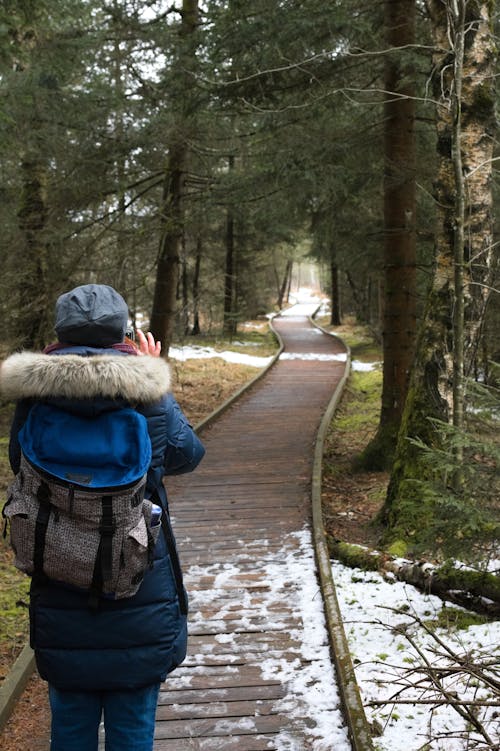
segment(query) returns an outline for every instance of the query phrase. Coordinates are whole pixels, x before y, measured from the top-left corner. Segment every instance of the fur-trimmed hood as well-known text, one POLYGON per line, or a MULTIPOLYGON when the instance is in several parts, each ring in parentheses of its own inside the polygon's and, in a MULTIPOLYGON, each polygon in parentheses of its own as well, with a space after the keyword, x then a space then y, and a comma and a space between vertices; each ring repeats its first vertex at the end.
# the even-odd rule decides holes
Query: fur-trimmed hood
POLYGON ((73 354, 51 355, 28 352, 22 352, 8 357, 0 368, 0 392, 3 398, 8 400, 56 398, 87 399, 102 397, 116 399, 121 398, 131 403, 150 404, 159 400, 171 387, 170 369, 167 363, 162 359, 149 356, 98 355, 87 357, 73 354))

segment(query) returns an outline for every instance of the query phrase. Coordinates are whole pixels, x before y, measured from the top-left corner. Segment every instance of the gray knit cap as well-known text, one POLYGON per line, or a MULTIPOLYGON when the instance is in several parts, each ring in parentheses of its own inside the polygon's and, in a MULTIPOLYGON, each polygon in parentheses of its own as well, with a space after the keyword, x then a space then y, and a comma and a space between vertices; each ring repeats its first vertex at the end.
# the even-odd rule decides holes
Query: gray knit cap
POLYGON ((59 341, 70 344, 79 344, 98 347, 106 346, 123 341, 128 319, 128 308, 122 296, 108 285, 88 284, 76 288, 60 296, 56 303, 55 328, 59 341))

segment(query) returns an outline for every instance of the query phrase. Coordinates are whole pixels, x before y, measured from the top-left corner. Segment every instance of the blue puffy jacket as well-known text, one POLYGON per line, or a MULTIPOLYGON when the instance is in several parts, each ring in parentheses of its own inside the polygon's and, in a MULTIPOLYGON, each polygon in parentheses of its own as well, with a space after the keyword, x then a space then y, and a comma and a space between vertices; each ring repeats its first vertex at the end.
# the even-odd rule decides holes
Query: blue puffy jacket
MULTIPOLYGON (((30 605, 31 644, 34 650, 40 676, 61 690, 115 690, 136 688, 163 680, 185 658, 187 638, 187 618, 182 583, 176 581, 173 554, 168 551, 164 536, 160 535, 156 548, 153 567, 148 570, 136 595, 122 600, 102 600, 96 613, 88 608, 88 595, 55 582, 32 582, 30 605)), ((19 470, 20 450, 17 436, 34 402, 40 400, 90 415, 128 404, 146 416, 153 450, 147 481, 146 495, 150 497, 156 491, 165 510, 168 504, 162 477, 193 470, 204 455, 204 449, 169 390, 169 372, 167 364, 159 358, 126 356, 120 351, 75 346, 58 350, 52 354, 19 353, 8 358, 2 366, 1 381, 3 395, 18 400, 11 433, 10 460, 14 473, 19 470)))

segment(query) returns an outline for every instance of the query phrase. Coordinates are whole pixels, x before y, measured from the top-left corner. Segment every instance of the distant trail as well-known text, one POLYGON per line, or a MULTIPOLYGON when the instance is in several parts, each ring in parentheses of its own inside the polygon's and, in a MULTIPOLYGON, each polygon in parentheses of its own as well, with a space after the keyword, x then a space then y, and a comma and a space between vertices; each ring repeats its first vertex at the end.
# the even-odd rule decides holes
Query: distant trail
POLYGON ((295 751, 345 751, 350 748, 331 663, 311 538, 310 495, 314 442, 321 418, 346 368, 343 343, 311 326, 302 305, 273 323, 285 344, 285 352, 269 372, 201 434, 208 453, 194 474, 170 479, 167 485, 180 553, 190 597, 190 635, 188 659, 164 683, 157 718, 155 751, 257 751, 268 749, 295 751))

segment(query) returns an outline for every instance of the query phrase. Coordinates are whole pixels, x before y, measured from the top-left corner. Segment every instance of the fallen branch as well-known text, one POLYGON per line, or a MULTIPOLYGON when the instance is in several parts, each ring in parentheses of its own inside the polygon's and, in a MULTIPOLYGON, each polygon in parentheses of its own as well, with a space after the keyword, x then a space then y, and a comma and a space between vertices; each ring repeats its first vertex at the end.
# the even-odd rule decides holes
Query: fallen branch
MULTIPOLYGON (((373 707, 391 705, 419 705, 448 706, 450 702, 446 699, 387 699, 383 700, 374 700, 366 702, 365 706, 373 707)), ((453 704, 471 707, 493 707, 498 708, 498 701, 476 701, 459 701, 455 700, 453 704)))
POLYGON ((330 556, 347 566, 393 574, 398 579, 414 586, 423 591, 453 602, 474 611, 496 618, 500 617, 500 578, 488 572, 456 568, 447 563, 439 566, 423 561, 415 562, 398 558, 358 545, 341 542, 328 536, 327 539, 330 556))
MULTIPOLYGON (((463 722, 463 727, 453 731, 453 737, 465 739, 467 748, 500 749, 495 743, 494 730, 500 696, 499 659, 491 654, 491 645, 472 650, 463 650, 463 639, 446 640, 417 615, 406 612, 406 622, 401 624, 396 632, 407 640, 418 660, 410 667, 405 664, 384 666, 389 668, 385 687, 397 687, 390 696, 367 701, 365 706, 377 708, 404 705, 421 705, 430 706, 429 740, 433 738, 442 740, 451 737, 448 731, 433 732, 432 721, 434 709, 443 706, 452 708, 463 722)), ((377 620, 376 625, 394 630, 393 626, 377 620)), ((400 614, 399 610, 387 607, 393 614, 400 614)))

